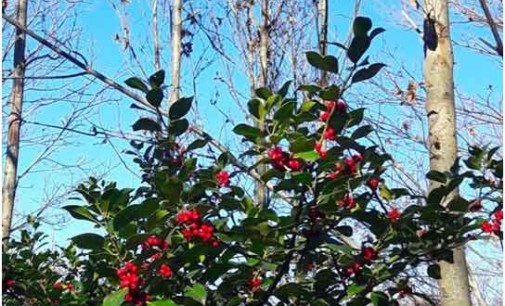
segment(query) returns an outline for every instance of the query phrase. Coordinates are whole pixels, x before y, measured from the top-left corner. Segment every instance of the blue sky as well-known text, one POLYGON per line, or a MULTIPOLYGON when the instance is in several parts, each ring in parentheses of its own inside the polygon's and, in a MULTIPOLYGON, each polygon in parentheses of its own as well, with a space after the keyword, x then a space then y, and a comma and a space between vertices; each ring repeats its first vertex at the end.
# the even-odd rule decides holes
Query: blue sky
MULTIPOLYGON (((90 5, 78 15, 77 23, 83 29, 79 51, 90 59, 95 69, 121 82, 131 75, 131 68, 126 60, 120 44, 113 41, 114 34, 120 33, 119 19, 107 1, 91 1, 90 5)), ((396 61, 404 62, 414 73, 417 80, 422 80, 423 49, 418 35, 413 31, 398 26, 392 16, 394 9, 388 14, 384 14, 384 6, 396 8, 398 1, 364 1, 361 15, 371 17, 375 27, 381 26, 387 29, 377 40, 369 52, 372 60, 383 62, 395 70, 396 61), (393 59, 381 54, 381 50, 386 47, 393 51, 398 57, 393 59)), ((490 84, 496 88, 496 99, 501 99, 502 87, 501 66, 497 64, 495 59, 477 54, 459 46, 455 51, 456 62, 455 71, 455 82, 457 87, 470 95, 482 94, 490 84)), ((217 83, 213 78, 222 68, 217 61, 201 75, 198 83, 197 96, 203 123, 213 136, 228 144, 233 145, 230 138, 232 132, 223 132, 224 116, 209 103, 219 91, 219 106, 226 114, 232 114, 237 124, 241 119, 237 107, 222 84, 217 83)), ((136 186, 138 180, 121 166, 110 146, 84 136, 75 136, 80 145, 63 149, 54 155, 52 159, 63 160, 70 163, 85 157, 91 161, 90 166, 97 173, 111 166, 116 166, 107 175, 106 180, 117 181, 119 187, 129 187, 136 186)), ((72 178, 62 172, 43 172, 27 176, 22 182, 18 193, 17 210, 26 212, 35 210, 44 196, 44 188, 51 188, 63 182, 78 182, 86 177, 87 173, 78 173, 72 178)), ((108 93, 112 96, 119 98, 118 102, 101 106, 92 117, 113 131, 121 129, 128 131, 130 126, 139 116, 138 112, 129 108, 132 101, 126 97, 108 93)), ((338 1, 338 6, 330 2, 330 41, 340 40, 346 35, 350 25, 349 15, 352 9, 350 1, 338 1)), ((150 35, 150 29, 146 29, 147 1, 133 1, 127 10, 132 30, 132 37, 150 35)), ((64 231, 49 229, 56 242, 60 243, 75 235, 91 228, 82 222, 73 221, 64 225, 64 231)), ((58 125, 60 118, 68 111, 68 107, 59 104, 45 108, 37 114, 37 121, 58 125)), ((24 169, 40 153, 40 148, 31 148, 21 151, 20 168, 24 169)), ((192 95, 189 72, 188 59, 183 60, 183 81, 182 95, 192 95)), ((154 72, 150 54, 140 52, 139 57, 148 74, 154 72)), ((209 45, 200 37, 195 40, 193 55, 201 54, 209 45)), ((243 92, 247 92, 247 79, 237 71, 234 77, 234 82, 240 85, 243 92)), ((468 31, 466 24, 458 24, 453 27, 453 37, 459 37, 468 31)), ((490 38, 487 27, 478 31, 472 28, 473 32, 490 38)), ((114 139, 114 145, 121 150, 129 146, 125 143, 114 139)), ((134 47, 139 51, 145 42, 133 40, 134 47)), ((90 91, 96 91, 103 86, 100 82, 90 87, 90 91)), ((395 117, 397 109, 393 107, 385 111, 395 117)), ((167 82, 169 82, 170 70, 168 66, 163 65, 167 72, 167 82)), ((8 90, 10 85, 6 84, 3 90, 8 90)), ((90 126, 82 126, 82 130, 87 130, 90 126)), ((360 85, 366 93, 366 85, 360 85)), ((169 54, 167 45, 164 54, 169 54)), ((85 81, 76 78, 76 83, 85 81)), ((50 209, 49 214, 57 212, 50 209)), ((124 156, 125 160, 129 160, 129 156, 124 156)), ((168 36, 166 28, 164 35, 168 36)), ((330 53, 337 51, 330 49, 330 53)), ((167 55, 165 62, 169 60, 167 55)))

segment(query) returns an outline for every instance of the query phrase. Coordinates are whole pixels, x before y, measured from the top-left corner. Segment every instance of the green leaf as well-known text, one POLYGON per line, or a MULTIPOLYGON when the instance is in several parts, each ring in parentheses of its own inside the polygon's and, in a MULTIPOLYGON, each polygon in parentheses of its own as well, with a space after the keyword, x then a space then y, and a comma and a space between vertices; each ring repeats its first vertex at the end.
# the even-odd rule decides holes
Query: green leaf
POLYGON ((315 140, 313 139, 303 137, 299 137, 294 141, 290 144, 290 152, 295 153, 305 152, 309 151, 313 151, 314 146, 315 144, 315 140))
POLYGON ((353 132, 351 136, 352 139, 358 139, 364 137, 365 137, 373 131, 373 130, 372 126, 368 125, 364 125, 366 126, 362 126, 353 132))
POLYGON ((357 36, 352 39, 352 40, 350 45, 347 51, 347 55, 350 60, 354 63, 357 63, 370 46, 370 38, 366 36, 357 36))
POLYGON ((353 25, 353 32, 355 36, 366 36, 368 32, 372 27, 372 22, 370 18, 366 17, 359 16, 354 20, 353 25))
POLYGON ((207 296, 207 293, 204 286, 198 283, 196 284, 195 284, 191 287, 186 287, 185 292, 185 296, 191 298, 196 301, 203 305, 205 305, 206 300, 207 296))
POLYGON ((370 39, 372 39, 378 35, 386 31, 385 29, 381 28, 375 28, 370 34, 370 39))
POLYGON ((433 181, 439 182, 444 184, 446 183, 448 178, 446 174, 439 171, 433 170, 432 170, 426 174, 426 178, 433 181))
POLYGON ((355 83, 367 80, 375 76, 382 68, 386 66, 385 64, 379 63, 375 63, 366 68, 361 69, 356 72, 353 76, 352 79, 352 83, 355 83))
POLYGON ((262 87, 255 90, 256 96, 262 99, 267 100, 272 94, 272 93, 269 89, 265 87, 262 87))
POLYGON ((310 112, 313 107, 317 104, 317 102, 308 100, 310 101, 305 101, 301 104, 300 108, 300 112, 310 112))
POLYGON ((202 139, 198 139, 194 141, 187 146, 186 151, 187 152, 197 149, 202 148, 206 145, 207 145, 208 141, 209 140, 202 139))
POLYGON ((127 225, 136 218, 136 214, 141 205, 135 204, 137 205, 131 205, 122 210, 114 217, 113 222, 113 226, 115 230, 120 230, 127 225))
POLYGON ((312 151, 297 153, 293 156, 296 158, 298 158, 302 159, 306 161, 314 161, 319 159, 319 155, 316 151, 312 150, 312 151))
POLYGON ((355 284, 353 284, 347 288, 347 295, 349 296, 353 296, 358 294, 364 291, 365 289, 365 287, 363 286, 359 286, 355 284))
POLYGON ((154 131, 161 131, 161 127, 155 120, 148 118, 142 118, 138 120, 132 126, 134 131, 145 130, 153 132, 154 131))
POLYGON ((332 85, 320 91, 319 94, 320 97, 325 100, 333 100, 335 101, 339 99, 340 97, 340 89, 338 86, 332 85))
POLYGON ((292 82, 291 80, 286 82, 285 82, 281 88, 278 92, 278 93, 283 99, 286 96, 290 86, 292 82))
POLYGON ((448 207, 451 211, 464 212, 468 211, 468 210, 470 206, 470 202, 463 198, 458 196, 449 202, 448 207))
POLYGON ((296 107, 296 102, 288 102, 284 104, 275 112, 274 117, 274 119, 280 121, 280 122, 284 122, 288 120, 292 117, 293 113, 293 111, 296 107))
POLYGON ((385 293, 381 292, 372 292, 371 296, 370 296, 373 306, 390 306, 389 299, 389 298, 385 293))
POLYGON ((248 107, 249 113, 259 120, 263 120, 266 114, 266 112, 264 104, 258 99, 251 99, 248 103, 248 107))
POLYGON ((164 301, 159 301, 147 302, 147 305, 150 306, 177 306, 177 305, 174 301, 170 300, 162 300, 164 301))
POLYGON ((333 56, 329 55, 325 56, 324 57, 317 53, 312 51, 308 51, 310 52, 306 52, 306 56, 309 63, 309 64, 318 69, 325 71, 336 73, 338 73, 338 63, 337 59, 333 56))
POLYGON ((364 115, 364 108, 360 108, 353 111, 348 114, 349 118, 349 120, 347 124, 348 127, 353 127, 351 126, 359 125, 363 119, 364 115))
POLYGON ((124 288, 120 290, 110 294, 106 297, 105 298, 102 305, 105 306, 120 306, 124 303, 124 298, 128 291, 128 288, 124 288))
POLYGON ((158 71, 149 77, 149 81, 152 87, 159 87, 164 83, 165 75, 165 71, 163 70, 159 70, 161 71, 158 71))
POLYGON ((334 229, 336 230, 344 235, 348 237, 352 236, 353 232, 353 231, 352 227, 348 226, 339 226, 334 229))
POLYGON ((97 223, 97 220, 86 207, 75 205, 69 205, 67 206, 61 207, 65 210, 68 211, 73 218, 81 220, 86 220, 97 223))
POLYGON ((183 117, 188 113, 191 108, 193 97, 183 97, 178 100, 170 106, 169 112, 169 116, 170 120, 175 120, 179 119, 183 117))
POLYGON ((140 90, 144 92, 148 92, 149 89, 148 88, 139 78, 134 77, 127 79, 125 82, 126 85, 132 88, 140 90))
POLYGON ((435 279, 441 279, 441 277, 440 266, 437 264, 433 264, 428 267, 427 272, 429 276, 435 279))
POLYGON ((155 88, 147 92, 146 97, 147 101, 153 106, 157 108, 158 107, 159 107, 163 99, 164 95, 162 89, 158 88, 155 88))
POLYGON ((79 235, 75 236, 71 239, 75 244, 78 247, 82 249, 99 250, 103 247, 105 240, 103 237, 97 234, 89 233, 79 235))
POLYGON ((176 137, 181 135, 187 131, 189 127, 189 123, 187 119, 183 118, 184 119, 174 120, 176 121, 171 121, 169 126, 168 133, 176 137))
POLYGON ((261 135, 261 131, 258 128, 250 126, 246 124, 240 124, 236 126, 235 127, 233 130, 234 133, 240 135, 245 136, 249 136, 255 138, 260 136, 261 135))

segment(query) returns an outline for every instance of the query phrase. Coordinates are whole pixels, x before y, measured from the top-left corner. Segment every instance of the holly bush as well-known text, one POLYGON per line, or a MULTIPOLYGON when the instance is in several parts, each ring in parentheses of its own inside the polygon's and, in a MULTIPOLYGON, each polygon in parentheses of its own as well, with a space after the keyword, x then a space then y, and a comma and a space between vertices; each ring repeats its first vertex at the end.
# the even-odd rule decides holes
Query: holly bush
POLYGON ((22 232, 21 241, 12 241, 4 258, 4 300, 7 305, 153 305, 396 305, 404 295, 423 295, 413 290, 408 271, 424 268, 432 278, 440 278, 438 260, 452 261, 452 249, 488 233, 501 236, 502 202, 502 161, 495 156, 498 149, 472 148, 463 164, 459 159, 449 172, 429 172, 427 178, 439 184, 426 196, 414 195, 409 190, 392 186, 385 178, 392 157, 368 140, 373 127, 364 123, 365 108, 354 108, 344 100, 345 93, 351 86, 375 76, 386 65, 362 58, 373 40, 383 29, 373 29, 370 19, 358 16, 353 25, 354 37, 346 50, 351 66, 341 70, 334 56, 307 52, 307 60, 313 67, 339 77, 339 83, 327 86, 301 85, 294 93, 301 101, 289 95, 291 83, 287 82, 276 92, 260 87, 247 105, 254 124, 239 124, 232 130, 244 143, 244 151, 237 155, 220 145, 206 133, 197 133, 186 117, 191 108, 192 98, 180 98, 165 114, 160 107, 164 97, 164 71, 157 72, 146 81, 136 78, 127 79, 127 85, 144 93, 152 107, 151 116, 142 117, 132 125, 134 130, 148 133, 143 142, 132 141, 129 153, 142 172, 142 184, 134 189, 118 189, 115 183, 100 182, 92 178, 75 189, 83 204, 63 207, 76 219, 88 221, 98 229, 95 233, 84 233, 73 238, 70 247, 56 251, 35 251, 34 245, 41 241, 41 233, 22 232), (462 183, 478 196, 471 200, 451 195, 462 183), (258 185, 268 190, 266 199, 259 201, 253 196, 258 185), (490 212, 489 220, 482 219, 484 207, 490 212), (216 147, 223 153, 215 154, 216 147))

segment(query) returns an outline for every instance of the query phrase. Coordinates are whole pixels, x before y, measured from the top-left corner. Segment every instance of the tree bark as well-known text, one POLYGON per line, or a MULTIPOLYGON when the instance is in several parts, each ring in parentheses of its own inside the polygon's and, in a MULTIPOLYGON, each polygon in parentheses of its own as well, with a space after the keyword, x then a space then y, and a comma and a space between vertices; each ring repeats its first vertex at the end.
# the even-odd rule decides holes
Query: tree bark
MULTIPOLYGON (((453 71, 453 63, 454 59, 450 34, 450 30, 448 0, 425 0, 426 15, 425 20, 425 51, 424 74, 427 94, 426 101, 426 110, 428 118, 429 132, 429 139, 430 169, 442 172, 448 171, 455 161, 457 156, 456 122, 454 96, 453 71)), ((442 278, 439 282, 441 293, 442 306, 471 306, 469 283, 464 247, 454 249, 454 264, 443 261, 440 262, 441 274, 442 278)), ((430 192, 441 184, 431 180, 429 187, 430 192)), ((459 194, 456 189, 452 194, 447 197, 446 203, 459 194)))
MULTIPOLYGON (((328 37, 327 39, 328 27, 328 0, 319 0, 317 3, 317 17, 316 19, 318 35, 319 45, 319 50, 320 54, 324 56, 327 55, 327 45, 328 37)), ((327 84, 327 75, 326 71, 321 71, 321 75, 320 84, 321 87, 325 87, 327 84)))
POLYGON ((182 18, 182 0, 173 0, 172 30, 172 70, 171 72, 172 86, 169 103, 172 104, 178 100, 180 96, 180 79, 181 57, 181 46, 182 18))
POLYGON ((160 58, 160 45, 158 27, 158 0, 153 0, 152 5, 153 9, 152 14, 153 21, 152 19, 153 24, 152 31, 153 29, 153 34, 154 54, 154 65, 157 72, 161 69, 160 58))
MULTIPOLYGON (((261 18, 262 16, 261 24, 259 29, 260 39, 259 45, 260 61, 260 70, 258 84, 259 87, 268 87, 268 76, 269 54, 269 31, 268 27, 269 23, 269 0, 261 0, 261 18)), ((255 195, 258 205, 264 207, 267 202, 267 191, 263 184, 257 183, 255 187, 255 195)), ((261 175, 266 172, 266 165, 261 163, 258 167, 258 173, 261 175)), ((257 126, 260 130, 264 130, 264 123, 258 121, 257 126)), ((262 159, 260 155, 257 160, 262 159)))
MULTIPOLYGON (((10 235, 17 183, 17 177, 21 121, 24 91, 25 59, 26 33, 16 27, 16 39, 14 49, 14 60, 13 83, 11 101, 11 111, 8 120, 8 136, 2 195, 3 202, 2 231, 2 235, 3 241, 7 240, 10 235)), ((25 27, 27 23, 27 0, 17 0, 17 21, 25 27)))

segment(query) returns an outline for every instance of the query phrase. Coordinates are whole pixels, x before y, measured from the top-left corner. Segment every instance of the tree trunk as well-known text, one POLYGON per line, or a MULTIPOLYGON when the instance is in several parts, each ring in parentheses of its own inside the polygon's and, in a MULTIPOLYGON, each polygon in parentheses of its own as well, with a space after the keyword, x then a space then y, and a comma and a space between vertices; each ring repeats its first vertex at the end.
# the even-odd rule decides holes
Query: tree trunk
POLYGON ((172 104, 178 100, 180 95, 180 79, 181 57, 181 49, 182 15, 182 0, 174 0, 173 3, 172 28, 172 72, 171 70, 172 87, 170 97, 170 104, 172 104))
MULTIPOLYGON (((3 204, 3 216, 2 220, 3 242, 9 238, 12 221, 13 210, 15 201, 15 194, 17 186, 17 175, 21 120, 24 90, 25 58, 26 34, 16 27, 16 39, 14 49, 14 61, 13 82, 11 102, 11 110, 8 121, 8 137, 3 186, 2 194, 3 204)), ((27 20, 27 0, 18 0, 17 5, 17 21, 24 26, 26 26, 27 20)))
POLYGON ((160 58, 160 45, 158 27, 158 0, 153 0, 152 5, 153 9, 152 14, 152 20, 153 24, 152 28, 153 32, 154 56, 154 65, 157 72, 161 69, 160 58))
MULTIPOLYGON (((328 27, 328 4, 327 0, 319 0, 317 3, 317 17, 316 19, 318 35, 319 45, 319 50, 320 54, 324 56, 327 55, 327 45, 328 37, 327 39, 328 27)), ((327 71, 321 71, 321 75, 320 84, 321 87, 325 87, 327 84, 327 71)))
MULTIPOLYGON (((425 0, 425 7, 427 15, 425 19, 425 61, 424 72, 427 95, 426 100, 426 109, 429 127, 429 141, 430 169, 442 172, 448 171, 455 161, 457 156, 456 122, 455 113, 453 75, 453 54, 450 36, 450 30, 448 0, 425 0)), ((468 275, 464 247, 454 249, 454 264, 443 261, 440 262, 442 280, 438 281, 440 283, 442 306, 471 306, 468 275)), ((429 190, 433 190, 441 184, 431 180, 429 190)), ((448 198, 447 203, 459 193, 456 189, 448 198)))
MULTIPOLYGON (((268 75, 269 53, 269 31, 268 27, 269 19, 269 0, 261 0, 261 13, 262 19, 259 31, 260 35, 259 49, 260 55, 260 69, 258 85, 260 87, 268 87, 268 75)), ((267 191, 265 187, 262 183, 257 183, 255 187, 256 195, 255 195, 258 205, 265 207, 267 200, 267 191)), ((260 164, 257 169, 259 174, 261 175, 266 172, 266 164, 260 164)), ((258 121, 257 126, 260 130, 264 130, 264 123, 258 121)), ((259 155, 258 160, 263 159, 259 155)))

